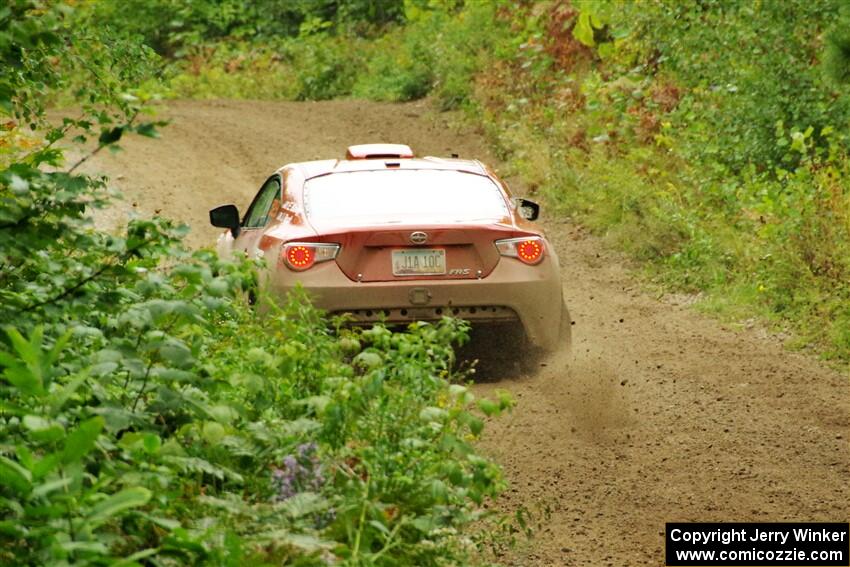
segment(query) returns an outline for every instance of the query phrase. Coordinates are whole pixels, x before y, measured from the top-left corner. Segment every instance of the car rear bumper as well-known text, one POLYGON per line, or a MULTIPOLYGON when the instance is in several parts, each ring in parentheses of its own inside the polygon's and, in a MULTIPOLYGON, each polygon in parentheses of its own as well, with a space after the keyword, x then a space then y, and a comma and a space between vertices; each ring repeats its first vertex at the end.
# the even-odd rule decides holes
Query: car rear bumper
POLYGON ((447 280, 409 280, 359 283, 349 279, 334 262, 319 264, 305 272, 297 273, 281 267, 271 273, 270 288, 276 294, 284 296, 300 283, 312 298, 315 306, 332 313, 351 312, 357 322, 384 320, 388 322, 409 322, 417 320, 438 319, 443 316, 455 316, 475 322, 521 321, 532 344, 551 351, 558 347, 562 312, 562 296, 557 258, 548 255, 539 265, 529 266, 513 258, 502 258, 490 275, 478 280, 463 279, 447 280))

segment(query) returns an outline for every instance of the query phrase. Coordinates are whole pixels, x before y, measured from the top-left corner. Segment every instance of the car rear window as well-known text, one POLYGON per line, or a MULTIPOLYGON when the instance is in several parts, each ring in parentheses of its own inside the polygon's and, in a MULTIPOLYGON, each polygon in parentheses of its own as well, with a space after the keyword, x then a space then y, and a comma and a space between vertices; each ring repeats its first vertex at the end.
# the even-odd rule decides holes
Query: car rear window
POLYGON ((410 222, 499 221, 508 215, 507 203, 496 183, 484 176, 450 170, 383 170, 336 173, 311 179, 306 182, 304 193, 306 212, 311 221, 336 222, 351 224, 385 224, 410 222))

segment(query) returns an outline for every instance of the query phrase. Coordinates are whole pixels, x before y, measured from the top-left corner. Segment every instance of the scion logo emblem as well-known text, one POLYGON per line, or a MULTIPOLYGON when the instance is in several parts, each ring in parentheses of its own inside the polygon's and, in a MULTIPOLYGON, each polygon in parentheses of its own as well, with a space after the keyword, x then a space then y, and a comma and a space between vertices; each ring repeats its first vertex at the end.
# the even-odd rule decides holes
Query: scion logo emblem
POLYGON ((416 244, 423 244, 427 241, 428 237, 427 233, 421 231, 417 231, 410 234, 409 238, 411 243, 416 244))

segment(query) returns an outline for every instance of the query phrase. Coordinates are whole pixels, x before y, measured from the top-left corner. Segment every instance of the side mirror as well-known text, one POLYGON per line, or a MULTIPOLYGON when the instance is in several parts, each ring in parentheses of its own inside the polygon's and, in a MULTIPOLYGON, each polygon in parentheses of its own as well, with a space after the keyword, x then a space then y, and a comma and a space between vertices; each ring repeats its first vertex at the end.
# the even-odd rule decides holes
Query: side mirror
POLYGON ((518 208, 519 215, 526 220, 533 221, 539 218, 540 206, 536 202, 521 198, 516 199, 516 204, 518 208))
POLYGON ((213 226, 217 227, 230 229, 234 237, 238 236, 241 229, 238 208, 232 204, 227 204, 214 208, 209 211, 210 221, 213 226))

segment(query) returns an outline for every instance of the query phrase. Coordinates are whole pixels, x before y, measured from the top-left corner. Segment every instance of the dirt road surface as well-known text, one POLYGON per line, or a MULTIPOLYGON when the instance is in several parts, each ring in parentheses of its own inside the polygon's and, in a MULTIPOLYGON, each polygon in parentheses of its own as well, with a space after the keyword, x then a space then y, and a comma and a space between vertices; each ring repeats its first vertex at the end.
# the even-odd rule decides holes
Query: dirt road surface
MULTIPOLYGON (((847 521, 850 517, 850 388, 848 376, 829 369, 812 357, 791 353, 756 330, 731 330, 685 307, 648 296, 622 263, 578 226, 549 216, 543 222, 561 257, 564 291, 574 321, 573 350, 550 361, 535 374, 476 385, 482 394, 501 387, 512 392, 518 403, 512 414, 495 420, 484 433, 483 449, 503 465, 512 486, 499 504, 504 510, 549 508, 550 514, 534 539, 500 559, 508 565, 663 565, 665 521, 847 521)), ((349 101, 314 103, 227 102, 172 102, 162 113, 173 121, 159 140, 135 139, 121 142, 127 151, 113 156, 99 156, 85 167, 110 174, 128 201, 110 221, 133 211, 143 214, 161 213, 191 225, 190 245, 211 244, 218 232, 207 225, 207 209, 231 201, 244 209, 268 174, 286 162, 342 155, 348 144, 381 141, 409 143, 419 154, 475 156, 498 166, 476 132, 455 132, 422 103, 394 105, 349 101)))

